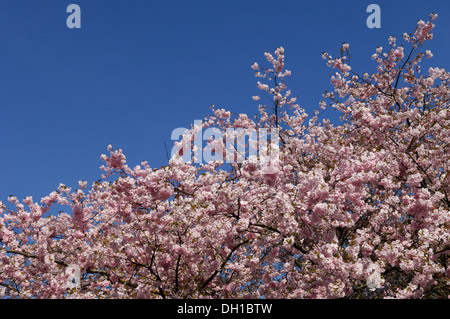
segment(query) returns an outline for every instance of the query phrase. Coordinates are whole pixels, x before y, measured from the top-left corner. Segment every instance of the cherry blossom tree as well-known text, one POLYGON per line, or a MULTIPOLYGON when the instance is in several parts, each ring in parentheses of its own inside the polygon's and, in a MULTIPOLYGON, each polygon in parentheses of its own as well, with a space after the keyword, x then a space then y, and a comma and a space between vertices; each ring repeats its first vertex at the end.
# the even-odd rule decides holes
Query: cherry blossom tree
MULTIPOLYGON (((333 108, 342 113, 341 124, 335 126, 328 120, 319 121, 318 110, 309 118, 287 88, 285 79, 292 73, 284 68, 284 48, 276 48, 275 55, 265 52, 268 67, 252 64, 262 94, 271 99, 270 105, 260 104, 255 118, 214 108, 201 124, 202 129, 214 127, 226 133, 233 129, 276 129, 279 136, 278 156, 265 163, 253 157, 230 163, 222 160, 232 152, 224 147, 225 136, 207 141, 224 158, 200 164, 193 162, 199 149, 189 146, 199 128, 194 126, 177 145, 181 150, 163 167, 153 170, 146 161, 132 168, 128 166, 122 150, 108 147, 108 155, 103 155, 102 178, 89 188, 86 182, 79 182, 79 188, 74 190, 64 185, 37 202, 28 196, 22 201, 11 195, 8 205, 1 203, 0 228, 0 296, 8 298, 425 298, 449 298, 450 206, 449 148, 450 140, 449 102, 450 96, 450 74, 442 68, 430 68, 424 73, 420 67, 422 59, 433 57, 429 50, 422 51, 424 43, 432 38, 433 21, 438 15, 432 14, 428 22, 419 21, 414 33, 402 35, 406 46, 398 45, 395 37, 390 37, 388 48, 378 47, 372 58, 376 64, 376 73, 356 74, 349 64, 349 45, 344 43, 337 58, 325 53, 321 55, 335 72, 330 79, 335 90, 325 93, 320 108, 333 108), (181 156, 186 149, 192 156, 192 161, 184 161, 181 156), (51 212, 60 207, 64 209, 56 214, 51 212)), ((261 96, 253 96, 254 101, 262 101, 261 96)))

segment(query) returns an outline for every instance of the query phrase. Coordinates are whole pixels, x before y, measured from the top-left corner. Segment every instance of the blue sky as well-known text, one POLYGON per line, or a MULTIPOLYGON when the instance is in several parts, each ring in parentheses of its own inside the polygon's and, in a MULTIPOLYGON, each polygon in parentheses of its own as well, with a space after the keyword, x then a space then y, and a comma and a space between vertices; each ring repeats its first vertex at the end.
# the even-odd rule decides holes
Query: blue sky
MULTIPOLYGON (((108 143, 123 150, 131 167, 146 159, 154 169, 167 163, 164 141, 171 150, 171 132, 178 127, 186 127, 210 112, 210 104, 238 113, 256 114, 258 105, 250 98, 258 93, 250 64, 264 62, 264 51, 272 52, 279 46, 285 47, 286 67, 293 72, 288 84, 300 105, 310 113, 317 108, 323 92, 330 89, 328 69, 321 57, 322 50, 336 56, 343 41, 350 43, 353 69, 361 73, 375 69, 370 57, 378 45, 387 47, 387 37, 413 31, 417 20, 424 19, 433 11, 439 14, 434 33, 435 39, 427 45, 435 54, 430 64, 450 69, 450 2, 445 0, 416 1, 410 0, 283 1, 213 0, 204 1, 104 0, 34 0, 0 0, 0 200, 5 201, 11 193, 21 199, 30 194, 36 200, 50 193, 61 183, 77 188, 77 180, 87 180, 89 185, 101 177, 99 154, 105 153, 108 143), (81 6, 81 29, 70 29, 66 27, 67 7, 71 2, 81 6), (371 2, 381 6, 381 29, 368 29, 366 8, 371 2)), ((326 111, 322 117, 335 118, 335 114, 326 111)))

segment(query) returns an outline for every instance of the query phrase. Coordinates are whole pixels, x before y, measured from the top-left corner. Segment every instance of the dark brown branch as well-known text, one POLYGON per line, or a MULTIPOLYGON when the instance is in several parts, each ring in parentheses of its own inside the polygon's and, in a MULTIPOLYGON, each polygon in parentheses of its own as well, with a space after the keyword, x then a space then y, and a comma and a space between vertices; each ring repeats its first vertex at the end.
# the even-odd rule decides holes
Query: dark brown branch
MULTIPOLYGON (((25 257, 34 259, 38 259, 38 256, 24 252, 13 250, 8 249, 4 252, 14 254, 21 255, 25 257)), ((54 262, 67 268, 68 264, 62 260, 54 260, 54 262)))
POLYGON ((175 292, 178 292, 179 288, 179 268, 181 257, 181 255, 179 255, 177 259, 176 269, 175 278, 175 292))
POLYGON ((250 240, 244 240, 244 241, 235 246, 228 255, 222 263, 219 269, 215 271, 214 272, 202 285, 200 288, 200 290, 204 289, 215 277, 219 272, 223 270, 225 266, 232 256, 235 251, 240 247, 243 245, 247 244, 249 241, 250 240))
MULTIPOLYGON (((154 259, 154 255, 156 255, 153 253, 150 265, 148 266, 138 262, 130 260, 131 263, 136 266, 148 269, 153 276, 154 276, 157 281, 158 282, 162 282, 162 281, 159 275, 154 271, 153 271, 152 267, 154 259)), ((166 299, 165 292, 164 294, 164 289, 161 288, 163 287, 158 287, 158 294, 163 298, 161 299, 166 299)))
MULTIPOLYGON (((85 273, 93 274, 97 274, 105 276, 108 280, 112 281, 110 279, 110 275, 107 271, 100 269, 96 269, 88 268, 85 273)), ((15 250, 11 250, 9 249, 4 251, 7 253, 21 255, 28 258, 34 259, 38 259, 38 256, 28 253, 15 250)), ((137 285, 123 279, 119 279, 119 283, 126 285, 132 288, 137 288, 137 285)), ((62 260, 54 260, 55 263, 68 268, 69 264, 68 263, 62 260)))
POLYGON ((401 73, 411 57, 411 56, 415 49, 413 48, 412 48, 409 53, 408 57, 407 58, 401 67, 397 75, 396 82, 394 86, 395 90, 397 88, 399 81, 399 80, 401 73))

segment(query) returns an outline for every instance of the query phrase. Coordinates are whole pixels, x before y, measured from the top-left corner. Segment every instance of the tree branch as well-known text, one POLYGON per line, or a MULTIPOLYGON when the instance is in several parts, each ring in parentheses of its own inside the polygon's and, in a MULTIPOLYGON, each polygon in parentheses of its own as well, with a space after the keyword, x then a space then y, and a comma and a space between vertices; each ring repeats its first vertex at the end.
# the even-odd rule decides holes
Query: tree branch
MULTIPOLYGON (((111 281, 110 276, 110 275, 107 271, 100 269, 87 268, 86 273, 93 274, 97 274, 105 276, 109 280, 111 281)), ((34 259, 38 259, 38 256, 28 253, 15 250, 12 250, 8 249, 4 252, 14 254, 21 255, 25 257, 34 259)), ((119 279, 118 282, 132 288, 137 288, 137 285, 123 279, 119 279)), ((62 260, 54 260, 55 263, 68 268, 69 264, 68 263, 62 260)))
MULTIPOLYGON (((7 249, 5 252, 8 253, 14 254, 21 255, 25 257, 34 259, 38 259, 38 256, 24 252, 22 252, 20 251, 7 249)), ((62 260, 54 260, 54 262, 67 268, 68 264, 62 260)))
POLYGON ((222 263, 219 269, 215 271, 214 272, 202 285, 199 290, 203 290, 215 277, 219 272, 219 271, 223 270, 225 266, 236 250, 243 245, 247 244, 250 241, 248 240, 244 240, 244 241, 235 246, 231 251, 226 258, 222 263))

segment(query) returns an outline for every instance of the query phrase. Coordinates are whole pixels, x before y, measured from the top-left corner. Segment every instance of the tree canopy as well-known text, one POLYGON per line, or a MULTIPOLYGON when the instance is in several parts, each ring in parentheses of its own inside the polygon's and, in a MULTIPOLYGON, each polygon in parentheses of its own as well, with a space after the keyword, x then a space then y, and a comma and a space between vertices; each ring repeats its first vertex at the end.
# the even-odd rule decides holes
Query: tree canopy
POLYGON ((285 53, 282 47, 264 55, 269 66, 252 65, 262 95, 252 97, 261 103, 255 117, 214 108, 199 126, 192 127, 178 144, 179 150, 164 167, 153 169, 146 161, 132 168, 128 166, 122 150, 108 146, 108 155, 103 155, 102 178, 88 187, 86 182, 80 181, 78 190, 63 185, 36 203, 31 196, 19 201, 14 195, 8 198, 11 207, 1 203, 0 228, 0 296, 10 298, 446 298, 450 296, 449 276, 450 231, 449 122, 450 74, 438 66, 423 72, 420 67, 422 59, 432 57, 432 52, 423 49, 423 44, 432 38, 433 21, 438 15, 432 14, 428 22, 420 20, 412 33, 403 35, 405 46, 397 44, 397 39, 391 35, 388 48, 378 47, 372 58, 377 67, 375 72, 359 74, 352 70, 349 60, 349 44, 343 43, 338 58, 323 52, 323 57, 334 73, 331 77, 334 92, 326 92, 320 107, 337 109, 342 115, 342 124, 336 125, 329 120, 319 121, 317 110, 310 118, 284 83, 292 72, 285 69, 285 53), (225 141, 239 130, 276 132, 277 141, 251 156, 226 147, 225 141), (220 138, 210 138, 206 144, 218 157, 205 163, 194 162, 199 150, 191 145, 197 130, 214 128, 221 132, 220 138), (56 214, 49 213, 56 204, 66 209, 56 214), (262 162, 265 151, 277 154, 262 162), (271 103, 264 106, 262 97, 269 97, 271 103), (182 160, 187 151, 189 160, 182 160))

